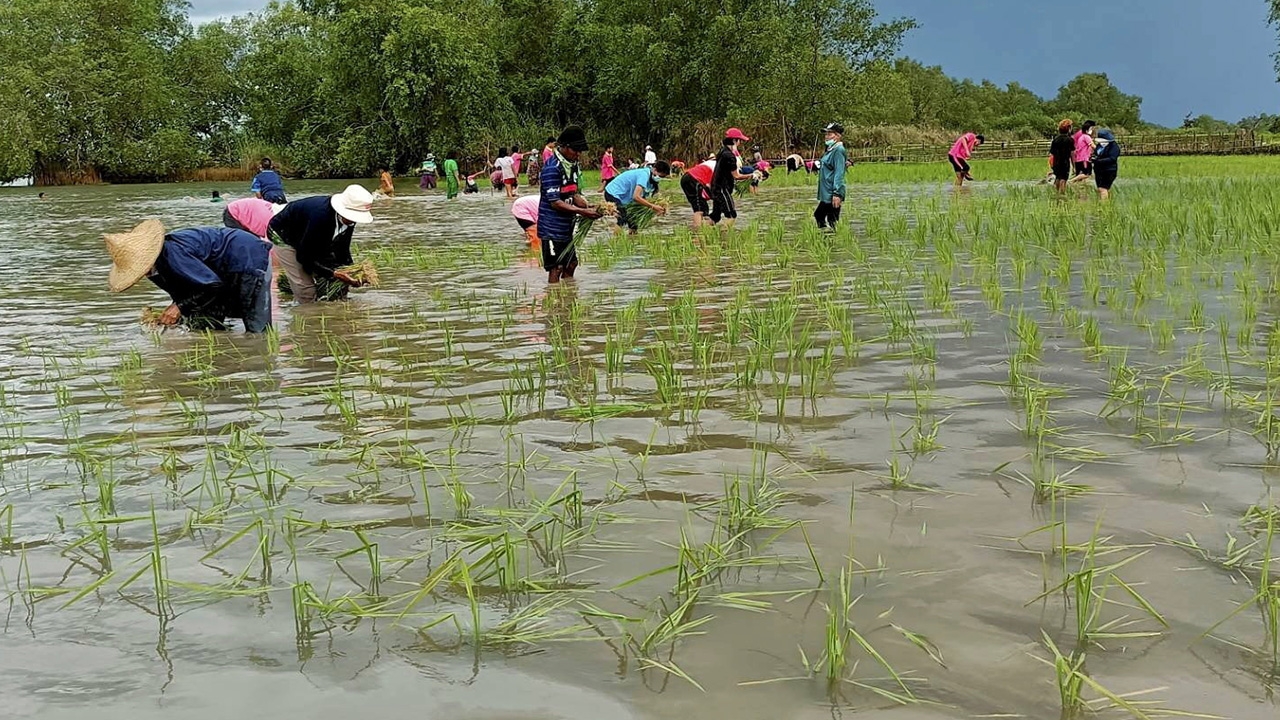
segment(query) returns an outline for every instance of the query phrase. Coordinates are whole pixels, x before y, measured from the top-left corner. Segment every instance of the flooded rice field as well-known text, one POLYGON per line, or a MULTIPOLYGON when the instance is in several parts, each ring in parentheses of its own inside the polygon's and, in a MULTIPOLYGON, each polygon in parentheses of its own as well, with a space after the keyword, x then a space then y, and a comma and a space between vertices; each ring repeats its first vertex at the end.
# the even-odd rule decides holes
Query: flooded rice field
MULTIPOLYGON (((138 322, 143 307, 168 304, 149 283, 111 295, 101 235, 155 215, 171 227, 220 223, 222 206, 186 198, 209 188, 169 185, 0 192, 0 389, 0 691, 8 718, 312 717, 631 718, 846 716, 933 718, 1205 715, 1273 719, 1280 668, 1280 581, 1272 564, 1280 511, 1271 491, 1280 447, 1280 289, 1276 182, 1206 177, 1131 181, 1110 206, 1028 185, 980 185, 958 197, 942 186, 852 184, 843 228, 828 237, 812 228, 810 187, 768 187, 743 201, 738 231, 691 236, 683 208, 635 238, 594 230, 577 281, 550 288, 500 197, 407 195, 375 205, 376 223, 356 229, 354 256, 376 262, 383 283, 336 304, 275 307, 276 331, 263 337, 148 330, 138 322)), ((292 195, 335 191, 342 185, 294 183, 292 195)))

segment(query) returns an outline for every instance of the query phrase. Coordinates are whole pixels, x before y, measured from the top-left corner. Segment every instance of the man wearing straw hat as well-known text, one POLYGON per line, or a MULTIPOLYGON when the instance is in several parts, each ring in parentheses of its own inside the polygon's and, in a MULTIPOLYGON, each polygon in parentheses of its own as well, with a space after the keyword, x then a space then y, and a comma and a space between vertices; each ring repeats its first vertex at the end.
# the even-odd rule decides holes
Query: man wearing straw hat
POLYGON ((247 332, 259 333, 271 326, 270 279, 270 247, 259 238, 244 230, 208 227, 184 229, 167 233, 159 220, 146 220, 129 232, 104 235, 105 243, 113 262, 108 279, 109 290, 120 293, 146 277, 171 296, 173 303, 162 313, 159 323, 172 326, 182 319, 193 329, 226 329, 225 321, 229 317, 241 319, 247 332))
POLYGON ((268 235, 275 247, 276 257, 287 276, 295 299, 300 303, 312 303, 317 301, 316 278, 332 279, 353 287, 362 284, 337 268, 352 264, 350 245, 355 225, 372 222, 372 196, 363 186, 352 184, 338 195, 309 197, 290 203, 270 221, 268 235))

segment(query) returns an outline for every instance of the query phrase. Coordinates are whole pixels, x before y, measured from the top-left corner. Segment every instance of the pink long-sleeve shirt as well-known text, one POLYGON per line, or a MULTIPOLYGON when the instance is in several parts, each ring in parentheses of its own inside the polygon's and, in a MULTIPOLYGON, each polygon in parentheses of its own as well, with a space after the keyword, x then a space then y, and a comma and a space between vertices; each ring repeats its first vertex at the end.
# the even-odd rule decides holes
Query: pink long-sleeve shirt
POLYGON ((1090 161, 1095 143, 1092 137, 1082 131, 1077 131, 1075 135, 1075 149, 1073 159, 1075 163, 1086 163, 1090 161))
POLYGON ((961 160, 966 160, 970 158, 973 150, 977 143, 977 139, 976 134, 971 132, 963 135, 955 142, 950 151, 950 155, 961 160))

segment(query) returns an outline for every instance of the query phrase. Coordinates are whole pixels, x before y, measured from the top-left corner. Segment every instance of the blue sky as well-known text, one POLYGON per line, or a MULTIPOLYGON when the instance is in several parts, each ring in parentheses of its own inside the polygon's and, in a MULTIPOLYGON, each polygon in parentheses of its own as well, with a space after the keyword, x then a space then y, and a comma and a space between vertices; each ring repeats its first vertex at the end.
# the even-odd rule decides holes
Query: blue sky
MULTIPOLYGON (((1165 125, 1179 125, 1185 113, 1206 113, 1231 121, 1262 112, 1280 114, 1280 93, 1270 55, 1278 48, 1274 31, 1266 25, 1266 0, 1119 0, 1067 3, 1044 0, 874 0, 883 17, 911 16, 922 26, 908 35, 903 53, 930 65, 941 65, 949 75, 1006 83, 1016 81, 1041 95, 1052 97, 1060 86, 1081 72, 1105 72, 1123 91, 1143 97, 1143 118, 1165 125)), ((193 21, 263 8, 267 0, 191 0, 193 21)))

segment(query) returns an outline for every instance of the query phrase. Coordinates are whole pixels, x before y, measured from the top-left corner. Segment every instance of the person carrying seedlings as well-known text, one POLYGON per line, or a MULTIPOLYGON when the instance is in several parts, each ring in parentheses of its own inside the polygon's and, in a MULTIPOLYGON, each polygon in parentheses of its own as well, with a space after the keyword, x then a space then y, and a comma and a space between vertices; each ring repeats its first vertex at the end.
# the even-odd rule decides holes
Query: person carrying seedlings
POLYGON ((282 204, 276 204, 254 197, 247 197, 230 202, 224 207, 223 218, 224 227, 246 231, 265 240, 268 236, 268 229, 271 219, 286 206, 282 204))
POLYGON ((846 151, 843 141, 844 128, 840 123, 832 122, 824 128, 826 150, 818 164, 818 205, 813 215, 819 228, 824 230, 833 229, 840 218, 841 210, 846 193, 846 151))
POLYGON ((600 173, 602 182, 601 191, 606 192, 607 186, 618 174, 614 162, 614 150, 613 146, 607 146, 602 156, 600 164, 600 173))
POLYGON ((380 181, 379 192, 388 197, 394 197, 395 193, 394 182, 388 168, 384 165, 379 167, 379 175, 380 181))
POLYGON ((648 209, 658 216, 665 215, 666 208, 646 199, 658 191, 659 180, 670 176, 670 168, 667 162, 658 160, 651 166, 625 172, 619 175, 608 184, 605 190, 605 200, 617 206, 617 224, 619 228, 627 228, 632 235, 639 231, 641 225, 636 218, 635 204, 648 209))
POLYGON ((696 230, 702 226, 704 217, 709 214, 708 201, 710 197, 710 187, 717 161, 713 158, 695 166, 682 176, 680 182, 681 189, 690 205, 693 215, 693 226, 696 230))
POLYGON ((250 190, 259 198, 273 203, 282 204, 287 202, 283 182, 279 174, 275 170, 271 158, 263 157, 260 163, 260 170, 253 179, 250 190))
POLYGON ((112 262, 107 285, 112 292, 123 292, 145 277, 170 296, 173 303, 158 317, 158 323, 167 327, 183 321, 191 328, 225 330, 228 317, 242 320, 247 333, 260 333, 271 326, 270 275, 270 247, 259 238, 243 230, 209 227, 184 229, 167 232, 159 220, 152 219, 143 222, 129 232, 103 235, 112 262))
POLYGON ((437 166, 434 154, 428 153, 425 159, 420 166, 420 190, 433 189, 437 188, 437 166))
POLYGON ((540 249, 540 241, 537 232, 537 227, 541 197, 536 195, 527 195, 519 198, 512 205, 511 213, 525 234, 529 247, 536 251, 540 249))
POLYGON ((355 225, 371 223, 373 196, 361 185, 350 185, 340 194, 329 196, 313 196, 290 203, 269 222, 268 235, 275 248, 276 256, 288 279, 295 299, 302 304, 317 302, 316 279, 335 280, 351 287, 360 286, 361 282, 337 268, 353 264, 350 247, 355 225))
POLYGON ((983 135, 970 132, 963 135, 957 139, 949 152, 949 160, 956 174, 955 187, 962 187, 965 180, 973 181, 974 179, 971 174, 971 169, 968 161, 976 147, 985 143, 985 139, 983 135))
POLYGON ((1075 183, 1087 181, 1092 174, 1092 158, 1096 143, 1094 137, 1096 123, 1092 120, 1087 120, 1080 129, 1074 135, 1075 148, 1073 156, 1073 162, 1075 175, 1070 182, 1075 183))
POLYGON ((457 150, 450 150, 447 155, 443 167, 444 176, 446 185, 446 197, 451 200, 458 196, 461 183, 461 177, 457 160, 458 154, 457 150))
POLYGON ((499 149, 497 158, 494 162, 494 177, 497 178, 503 188, 508 199, 514 199, 516 195, 516 174, 514 160, 509 156, 506 147, 499 149))
POLYGON ((1072 134, 1073 122, 1069 119, 1064 119, 1059 123, 1057 136, 1052 142, 1050 148, 1050 154, 1052 161, 1052 168, 1055 179, 1055 188, 1060 194, 1065 192, 1066 187, 1071 175, 1072 161, 1075 151, 1076 144, 1072 134))
POLYGON ((543 264, 550 284, 558 283, 562 278, 572 278, 578 264, 574 239, 575 224, 578 218, 596 220, 602 215, 589 205, 580 190, 581 171, 578 161, 581 153, 586 151, 588 147, 584 131, 579 126, 569 126, 564 129, 556 142, 556 147, 542 169, 537 231, 541 244, 543 264))
POLYGON ((716 156, 716 164, 710 185, 712 208, 709 218, 713 224, 718 224, 722 218, 726 220, 726 225, 731 228, 737 217, 734 195, 737 181, 751 180, 751 175, 740 172, 740 157, 737 149, 740 142, 751 140, 739 128, 730 128, 725 134, 721 147, 716 156))
POLYGON ((1092 161, 1095 181, 1098 189, 1100 201, 1105 202, 1109 201, 1110 192, 1113 185, 1118 176, 1118 163, 1121 153, 1121 148, 1111 130, 1103 129, 1097 132, 1098 138, 1094 156, 1092 161))

